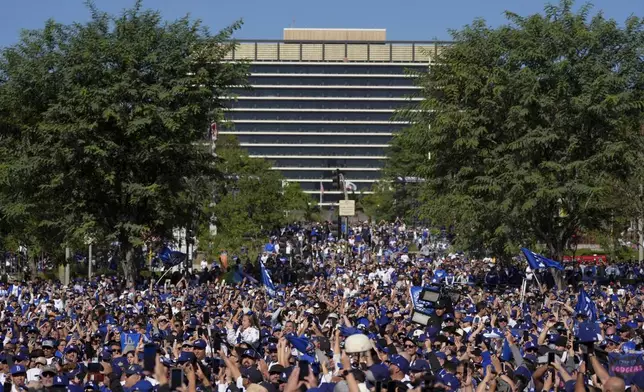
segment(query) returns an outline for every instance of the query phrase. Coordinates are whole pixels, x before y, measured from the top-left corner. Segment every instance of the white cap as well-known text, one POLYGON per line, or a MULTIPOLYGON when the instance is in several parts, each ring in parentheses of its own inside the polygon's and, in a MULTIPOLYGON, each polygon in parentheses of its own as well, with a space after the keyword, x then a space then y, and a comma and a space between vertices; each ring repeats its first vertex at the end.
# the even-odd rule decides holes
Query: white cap
POLYGON ((356 353, 365 352, 371 350, 373 346, 371 342, 367 336, 363 334, 355 334, 348 337, 345 342, 345 351, 348 353, 356 353))

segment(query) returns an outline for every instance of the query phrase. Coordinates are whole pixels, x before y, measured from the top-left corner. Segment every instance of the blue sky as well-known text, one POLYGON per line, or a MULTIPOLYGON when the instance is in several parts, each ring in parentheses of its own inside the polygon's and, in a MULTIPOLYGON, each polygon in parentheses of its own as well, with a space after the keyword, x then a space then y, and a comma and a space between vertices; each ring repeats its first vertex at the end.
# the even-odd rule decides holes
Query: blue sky
MULTIPOLYGON (((545 0, 400 0, 396 1, 372 0, 226 0, 144 0, 144 7, 161 10, 166 19, 175 19, 188 13, 202 20, 214 31, 240 18, 244 20, 244 27, 236 34, 236 38, 253 38, 274 39, 282 37, 282 29, 286 27, 315 28, 386 28, 388 40, 414 40, 449 39, 448 29, 460 27, 470 22, 476 17, 484 17, 493 27, 504 23, 503 10, 510 10, 524 15, 542 11, 545 0)), ((82 0, 0 0, 0 47, 13 44, 18 40, 20 28, 40 28, 49 17, 64 23, 87 20, 89 15, 82 0)), ((644 0, 594 0, 595 10, 603 10, 606 15, 622 22, 631 14, 644 16, 644 0)), ((135 0, 94 0, 100 9, 115 13, 133 4, 135 0)))

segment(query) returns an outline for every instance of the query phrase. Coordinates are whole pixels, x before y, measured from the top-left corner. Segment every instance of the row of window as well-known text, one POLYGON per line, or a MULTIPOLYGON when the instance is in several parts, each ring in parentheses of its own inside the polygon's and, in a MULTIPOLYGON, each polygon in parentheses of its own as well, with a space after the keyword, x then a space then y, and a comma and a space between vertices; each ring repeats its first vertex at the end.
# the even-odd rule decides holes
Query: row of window
POLYGON ((413 88, 389 89, 386 86, 381 89, 375 88, 305 88, 300 88, 286 87, 282 88, 270 87, 265 88, 256 86, 252 88, 246 88, 232 89, 232 94, 247 97, 275 96, 280 97, 339 97, 362 98, 402 98, 418 96, 418 90, 413 88))
POLYGON ((290 121, 299 120, 312 121, 310 120, 323 121, 391 121, 396 120, 395 113, 391 112, 297 112, 275 111, 232 111, 227 113, 226 118, 229 120, 285 120, 290 121))
POLYGON ((411 65, 362 65, 341 63, 319 64, 308 64, 304 63, 286 64, 253 64, 250 68, 251 73, 302 73, 319 74, 323 73, 334 74, 394 74, 401 75, 410 72, 422 72, 428 69, 427 64, 411 65))
POLYGON ((286 144, 348 144, 377 145, 387 144, 391 141, 391 136, 362 136, 326 135, 312 135, 308 136, 298 135, 281 135, 277 134, 269 135, 250 135, 247 134, 235 136, 240 143, 263 143, 286 144))
POLYGON ((244 146, 250 155, 281 156, 332 156, 340 158, 344 157, 359 156, 378 157, 386 156, 388 147, 301 147, 297 146, 289 147, 282 146, 276 147, 266 147, 244 146))
MULTIPOLYGON (((283 170, 281 171, 285 178, 298 180, 301 179, 333 179, 333 171, 327 170, 283 170)), ((344 174, 348 179, 362 180, 367 179, 369 180, 374 179, 378 179, 382 176, 380 171, 345 171, 344 174)), ((327 188, 331 185, 330 184, 324 183, 327 188)), ((319 181, 318 183, 317 182, 319 188, 319 181)))
POLYGON ((243 109, 247 108, 270 109, 351 109, 359 110, 380 109, 402 109, 415 104, 415 102, 407 100, 403 101, 390 101, 384 100, 372 101, 350 100, 280 100, 258 99, 241 99, 230 102, 230 107, 243 109))
MULTIPOLYGON (((317 167, 340 168, 342 171, 342 168, 382 168, 384 165, 384 160, 372 159, 349 159, 340 157, 326 158, 309 158, 298 157, 294 158, 272 158, 268 159, 274 167, 300 167, 304 168, 317 167)), ((310 154, 313 155, 320 155, 318 154, 310 154)))
POLYGON ((414 78, 388 77, 349 77, 327 76, 322 77, 316 76, 308 76, 304 75, 296 77, 274 76, 250 76, 248 80, 250 85, 299 85, 328 86, 333 86, 337 85, 344 86, 414 86, 414 78))
MULTIPOLYGON (((307 191, 320 191, 320 182, 301 182, 300 185, 302 190, 307 191)), ((373 183, 368 183, 361 182, 357 183, 353 183, 357 186, 357 190, 360 191, 371 190, 373 183)), ((331 183, 323 183, 324 190, 327 192, 331 190, 331 183)))
POLYGON ((403 128, 406 124, 384 124, 336 123, 327 124, 323 123, 279 123, 229 123, 221 125, 220 130, 229 130, 233 132, 331 132, 345 132, 368 133, 393 133, 397 132, 403 128))

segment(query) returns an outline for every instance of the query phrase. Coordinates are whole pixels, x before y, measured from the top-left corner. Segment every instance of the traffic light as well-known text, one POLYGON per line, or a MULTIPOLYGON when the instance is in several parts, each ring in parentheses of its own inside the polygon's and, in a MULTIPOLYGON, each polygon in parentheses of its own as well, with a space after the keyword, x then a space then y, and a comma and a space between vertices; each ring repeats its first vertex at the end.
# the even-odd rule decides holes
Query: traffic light
POLYGON ((341 186, 341 182, 340 177, 341 174, 339 169, 337 169, 333 172, 332 185, 332 189, 336 190, 340 190, 341 186))

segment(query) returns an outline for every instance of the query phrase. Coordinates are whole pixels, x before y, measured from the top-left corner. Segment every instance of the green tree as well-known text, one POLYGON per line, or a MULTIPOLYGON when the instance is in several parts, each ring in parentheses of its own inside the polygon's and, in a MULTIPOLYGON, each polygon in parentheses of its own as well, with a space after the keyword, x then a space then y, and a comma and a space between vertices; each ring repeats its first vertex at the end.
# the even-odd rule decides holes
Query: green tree
POLYGON ((205 251, 208 258, 216 258, 219 253, 224 250, 235 254, 243 247, 253 250, 264 244, 269 233, 287 223, 289 219, 286 213, 294 211, 310 214, 314 206, 310 197, 303 193, 299 185, 287 183, 278 171, 272 170, 269 162, 261 159, 250 158, 245 150, 241 149, 236 139, 230 135, 217 141, 218 166, 223 178, 217 185, 216 194, 216 204, 208 209, 217 226, 217 234, 212 236, 209 229, 209 224, 204 221, 200 227, 199 239, 200 249, 205 251))
POLYGON ((119 241, 122 267, 128 282, 134 282, 138 266, 135 257, 146 236, 152 234, 170 239, 174 227, 193 227, 205 199, 210 197, 217 172, 214 158, 202 143, 210 122, 219 119, 231 86, 244 85, 247 72, 246 65, 224 61, 234 44, 229 40, 239 22, 212 36, 200 23, 187 17, 166 23, 158 12, 142 9, 139 0, 134 7, 117 16, 109 15, 88 4, 93 18, 86 24, 63 25, 50 20, 42 30, 24 31, 19 43, 4 50, 0 57, 0 112, 9 117, 0 123, 11 124, 16 131, 12 141, 20 147, 4 162, 2 178, 20 178, 10 187, 15 207, 37 218, 38 225, 59 230, 65 244, 77 241, 89 233, 103 241, 119 241))
POLYGON ((404 160, 405 149, 413 147, 413 158, 404 167, 406 174, 426 178, 424 214, 455 226, 458 244, 469 250, 492 250, 498 256, 509 256, 521 246, 535 241, 545 245, 550 256, 560 258, 577 229, 598 229, 610 216, 610 206, 603 201, 613 183, 627 181, 640 161, 642 142, 639 130, 642 119, 644 80, 644 64, 641 57, 644 45, 643 20, 632 16, 622 26, 599 13, 591 17, 589 5, 574 13, 572 0, 562 0, 558 6, 547 5, 544 13, 523 17, 507 11, 508 25, 493 29, 479 19, 453 34, 454 44, 439 54, 429 72, 418 75, 424 101, 402 115, 414 123, 393 142, 401 147, 391 161, 404 160), (423 161, 418 157, 427 157, 430 152, 431 159, 423 161))

